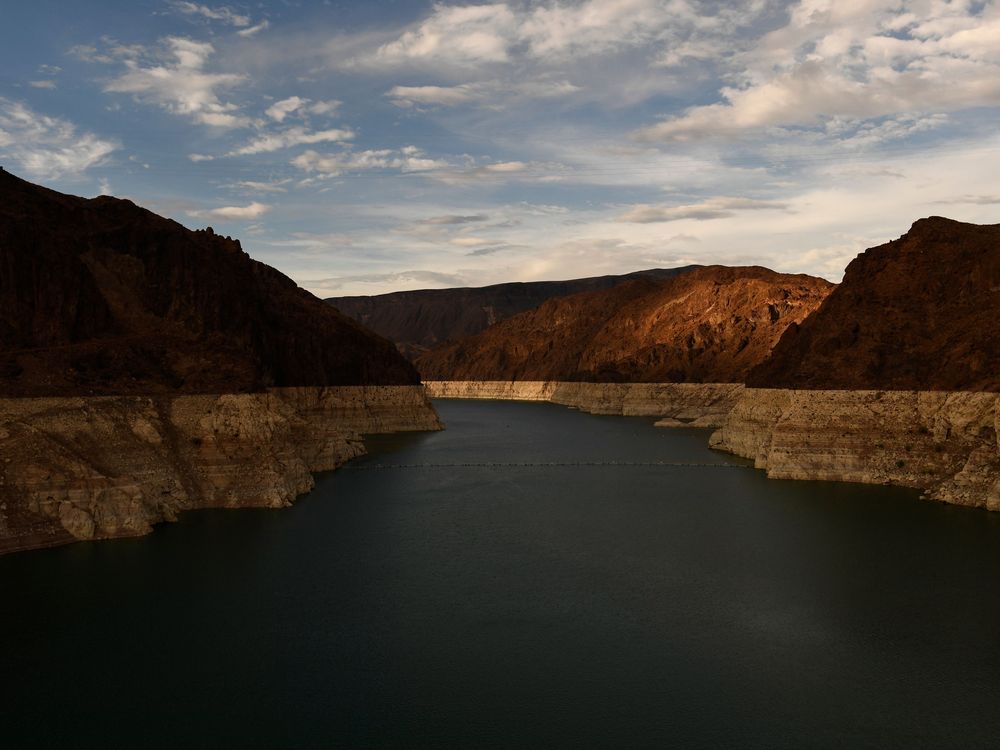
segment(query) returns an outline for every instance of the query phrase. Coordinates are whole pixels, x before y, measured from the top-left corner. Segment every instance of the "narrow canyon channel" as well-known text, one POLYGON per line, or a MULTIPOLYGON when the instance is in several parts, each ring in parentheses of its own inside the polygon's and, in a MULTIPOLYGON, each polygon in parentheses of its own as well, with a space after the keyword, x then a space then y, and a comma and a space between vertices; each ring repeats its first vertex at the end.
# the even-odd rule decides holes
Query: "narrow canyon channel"
POLYGON ((318 479, 316 489, 288 510, 199 511, 142 538, 83 544, 0 557, 0 672, 3 748, 96 747, 468 748, 995 747, 1000 714, 1000 514, 922 501, 914 491, 880 486, 768 480, 741 460, 707 449, 708 430, 653 428, 653 419, 593 416, 552 404, 437 400, 446 431, 370 437, 368 455, 318 479))

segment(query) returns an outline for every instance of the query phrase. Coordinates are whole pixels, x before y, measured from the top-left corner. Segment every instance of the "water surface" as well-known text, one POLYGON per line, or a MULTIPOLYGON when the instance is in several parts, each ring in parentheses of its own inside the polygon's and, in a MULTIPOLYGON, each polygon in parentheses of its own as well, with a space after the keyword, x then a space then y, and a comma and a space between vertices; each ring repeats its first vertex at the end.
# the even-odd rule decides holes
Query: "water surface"
POLYGON ((550 404, 438 401, 446 432, 372 437, 371 454, 343 470, 320 477, 316 490, 290 509, 195 512, 145 538, 79 545, 0 558, 0 746, 7 748, 75 747, 476 748, 505 747, 989 747, 1000 727, 1000 515, 919 501, 915 492, 885 487, 769 480, 737 459, 708 451, 706 431, 655 429, 650 419, 591 416, 550 404))

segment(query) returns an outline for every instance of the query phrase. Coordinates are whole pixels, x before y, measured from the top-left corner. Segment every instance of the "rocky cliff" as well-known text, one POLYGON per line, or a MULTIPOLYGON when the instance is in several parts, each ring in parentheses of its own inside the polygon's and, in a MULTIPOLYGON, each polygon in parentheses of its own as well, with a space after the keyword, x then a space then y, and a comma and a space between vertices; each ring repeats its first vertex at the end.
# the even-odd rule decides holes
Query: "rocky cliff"
POLYGON ((540 381, 429 381, 425 383, 429 396, 436 398, 543 401, 569 406, 594 414, 659 417, 658 426, 683 427, 716 427, 721 425, 743 391, 742 384, 722 383, 599 383, 540 381))
POLYGON ((183 511, 200 508, 282 507, 313 487, 312 473, 331 469, 364 452, 362 434, 441 428, 422 386, 341 386, 320 388, 286 388, 251 394, 0 399, 0 553, 87 540, 147 534, 154 524, 175 519, 183 511))
POLYGON ((518 313, 534 308, 550 299, 582 292, 611 288, 623 282, 639 278, 668 279, 695 267, 691 266, 675 269, 651 269, 618 276, 612 275, 560 281, 518 282, 500 284, 477 288, 460 288, 396 292, 383 295, 336 297, 325 300, 340 311, 396 343, 401 352, 412 358, 443 342, 475 334, 518 313))
POLYGON ((417 384, 418 376, 392 345, 303 290, 278 271, 249 258, 237 241, 207 231, 192 231, 126 201, 110 197, 86 199, 65 195, 28 183, 0 169, 0 396, 44 396, 243 392, 271 387, 373 384, 417 384))
POLYGON ((902 238, 865 251, 848 265, 843 281, 811 317, 787 330, 769 358, 749 374, 748 385, 765 388, 931 390, 950 391, 1000 391, 1000 243, 1000 225, 977 226, 937 217, 918 220, 902 238))
POLYGON ((283 506, 312 486, 311 472, 334 468, 363 450, 362 433, 441 428, 414 369, 392 345, 298 287, 281 273, 246 256, 238 242, 206 230, 194 232, 123 200, 107 197, 86 200, 35 186, 0 170, 0 553, 87 539, 137 535, 185 510, 204 507, 283 506))
POLYGON ((778 274, 765 268, 700 267, 668 280, 636 279, 609 289, 550 300, 534 310, 516 316, 477 335, 443 345, 419 357, 415 362, 425 380, 544 380, 608 382, 742 382, 750 369, 765 359, 786 328, 805 319, 834 288, 825 280, 803 275, 778 274))
POLYGON ((756 466, 776 478, 844 481, 900 485, 922 489, 930 499, 1000 511, 1000 447, 997 436, 1000 431, 999 394, 979 392, 928 392, 906 391, 747 389, 710 442, 713 446, 754 460, 756 466))

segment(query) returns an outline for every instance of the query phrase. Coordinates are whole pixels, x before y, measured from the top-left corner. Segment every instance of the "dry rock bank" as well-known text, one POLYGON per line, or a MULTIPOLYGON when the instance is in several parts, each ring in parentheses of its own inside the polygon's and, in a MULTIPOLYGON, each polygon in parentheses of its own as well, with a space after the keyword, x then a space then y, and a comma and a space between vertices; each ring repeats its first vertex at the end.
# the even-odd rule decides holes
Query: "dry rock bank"
POLYGON ((748 389, 741 396, 719 430, 711 436, 711 446, 754 460, 756 466, 773 478, 827 480, 900 485, 924 490, 928 498, 955 504, 1000 510, 1000 446, 997 439, 999 394, 983 392, 748 389))
POLYGON ((0 553, 63 544, 78 540, 143 535, 156 523, 175 519, 182 510, 221 507, 282 507, 313 487, 312 473, 335 468, 364 452, 362 434, 442 428, 422 386, 282 387, 265 392, 222 395, 128 396, 0 399, 0 553))
POLYGON ((593 414, 661 417, 658 426, 718 427, 735 404, 744 387, 733 383, 601 383, 546 381, 426 381, 425 385, 431 398, 544 401, 573 407, 593 414))

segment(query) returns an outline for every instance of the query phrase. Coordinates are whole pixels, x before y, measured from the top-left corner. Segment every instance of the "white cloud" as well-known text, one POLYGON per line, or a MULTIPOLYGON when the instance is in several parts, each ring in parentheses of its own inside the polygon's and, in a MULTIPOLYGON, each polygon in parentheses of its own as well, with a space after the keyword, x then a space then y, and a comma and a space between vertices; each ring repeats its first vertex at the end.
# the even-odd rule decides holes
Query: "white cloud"
POLYGON ((302 127, 293 127, 282 131, 260 135, 247 144, 232 151, 227 155, 248 155, 272 152, 300 145, 349 141, 355 137, 355 133, 348 129, 331 129, 320 131, 310 131, 302 127))
POLYGON ((53 89, 57 88, 57 83, 53 80, 33 80, 29 81, 29 85, 34 88, 45 89, 53 89))
POLYGON ((636 205, 620 217, 618 221, 632 223, 650 223, 675 221, 685 219, 708 220, 732 217, 739 211, 788 210, 788 205, 779 201, 760 200, 738 197, 714 197, 700 203, 674 206, 660 206, 645 204, 636 205))
POLYGON ((265 193, 282 193, 287 192, 287 185, 291 183, 292 179, 284 179, 270 182, 245 180, 232 183, 225 186, 233 189, 265 193))
POLYGON ((859 122, 880 118, 916 117, 1000 104, 1000 5, 965 2, 929 2, 908 4, 909 13, 901 13, 901 4, 893 0, 869 0, 852 4, 828 0, 802 0, 791 7, 788 24, 760 38, 749 50, 733 58, 729 84, 719 90, 720 102, 695 106, 636 133, 639 139, 649 141, 695 141, 706 137, 733 136, 774 127, 822 128, 833 119, 859 122))
POLYGON ((253 202, 246 206, 227 206, 211 209, 193 210, 187 211, 188 215, 195 218, 220 219, 225 220, 256 219, 271 210, 271 205, 253 202))
POLYGON ((100 178, 99 183, 99 194, 103 196, 108 196, 113 195, 113 190, 108 179, 106 178, 100 178))
POLYGON ((283 122, 288 115, 300 108, 309 101, 297 96, 292 96, 276 102, 264 112, 268 117, 278 122, 283 122))
POLYGON ((193 162, 196 163, 214 160, 215 156, 209 155, 196 153, 188 154, 188 159, 193 162))
POLYGON ((203 68, 215 50, 211 44, 180 37, 169 37, 165 40, 167 60, 160 59, 144 65, 139 57, 131 56, 123 60, 127 71, 104 86, 107 92, 132 94, 137 98, 160 106, 174 114, 187 116, 200 123, 218 127, 238 127, 248 125, 250 120, 238 113, 238 106, 221 101, 217 91, 234 87, 246 81, 245 75, 226 73, 206 73, 203 68))
POLYGON ((406 107, 439 106, 454 106, 471 103, 498 104, 502 100, 514 97, 520 97, 536 99, 561 97, 578 92, 581 88, 565 80, 538 80, 512 83, 497 81, 463 84, 451 86, 428 85, 420 86, 395 86, 386 94, 397 106, 406 107))
POLYGON ((409 146, 399 150, 387 149, 379 149, 360 151, 344 151, 339 153, 323 155, 313 150, 309 150, 295 157, 290 163, 308 173, 315 173, 323 177, 330 177, 349 172, 361 172, 394 169, 404 173, 423 172, 447 168, 451 166, 447 161, 427 158, 421 150, 414 147, 409 146))
POLYGON ((256 25, 236 32, 239 37, 250 38, 263 31, 268 29, 270 27, 270 23, 267 19, 256 25))
POLYGON ((52 179, 67 175, 77 175, 91 167, 103 163, 110 154, 121 146, 115 141, 101 138, 91 133, 79 132, 73 124, 66 120, 37 113, 24 103, 0 97, 0 155, 13 161, 30 176, 40 179, 52 179))
POLYGON ((237 27, 245 27, 250 25, 251 20, 248 16, 240 14, 228 7, 212 7, 182 0, 175 0, 171 5, 180 13, 188 15, 198 15, 206 19, 219 21, 237 27))

